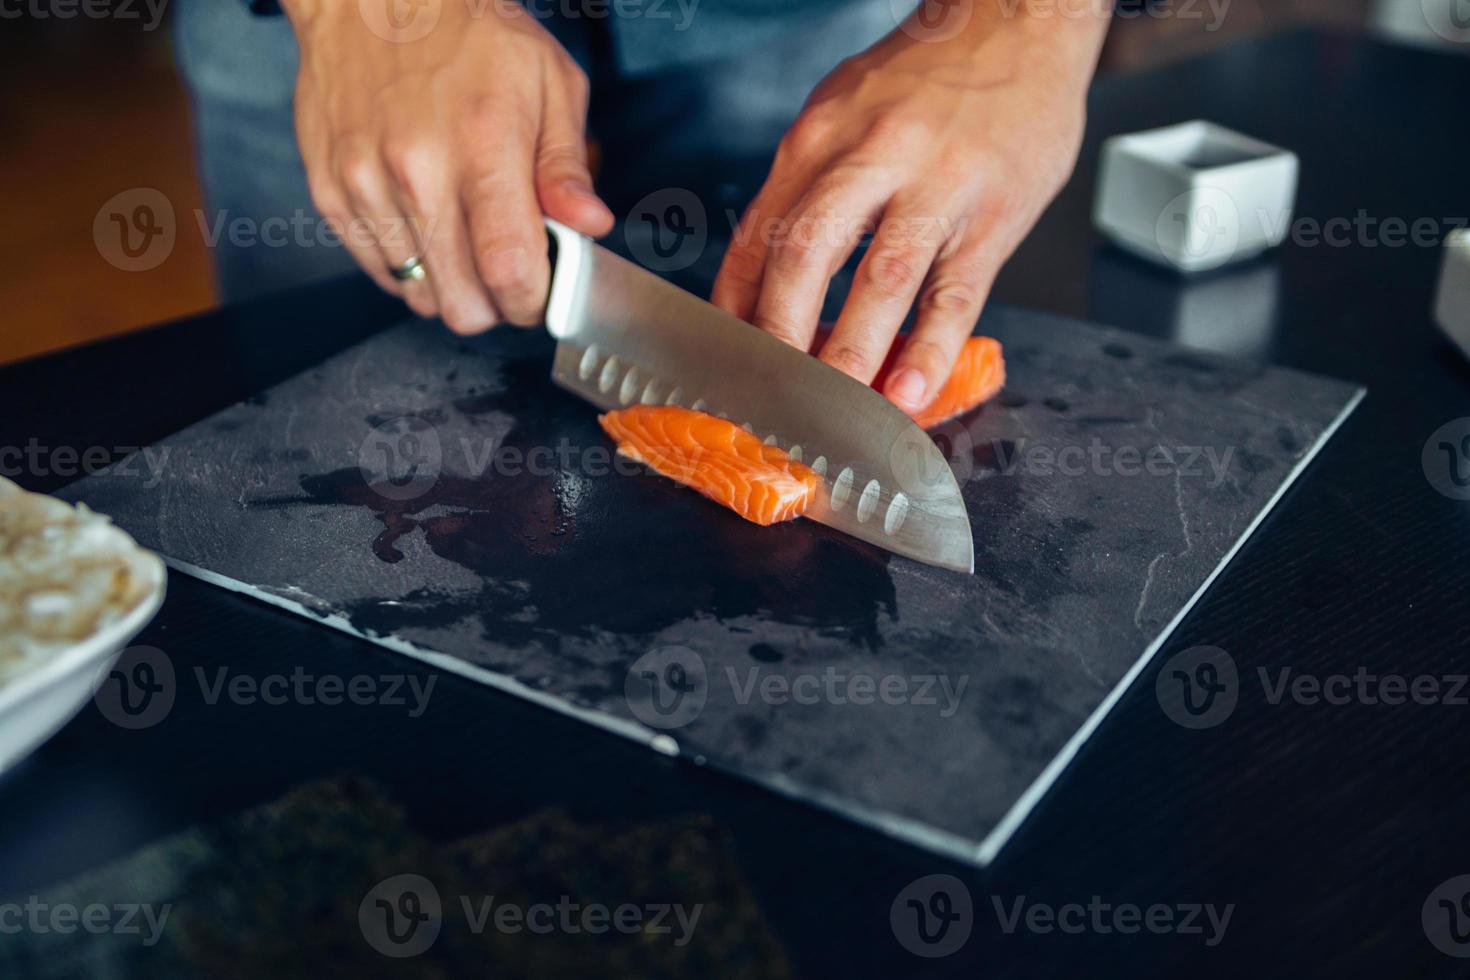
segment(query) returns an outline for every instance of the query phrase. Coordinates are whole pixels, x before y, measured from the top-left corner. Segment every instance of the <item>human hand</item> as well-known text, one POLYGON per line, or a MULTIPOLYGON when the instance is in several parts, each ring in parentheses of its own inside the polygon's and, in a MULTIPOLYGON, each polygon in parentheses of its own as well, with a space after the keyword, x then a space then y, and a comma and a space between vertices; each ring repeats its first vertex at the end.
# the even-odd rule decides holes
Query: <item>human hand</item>
POLYGON ((518 3, 444 4, 439 21, 426 35, 402 44, 371 31, 355 4, 338 0, 283 0, 302 51, 296 98, 297 131, 313 200, 323 217, 349 228, 342 238, 358 263, 383 289, 403 297, 419 316, 439 315, 457 333, 475 333, 502 321, 531 326, 541 320, 550 277, 544 214, 595 238, 610 231, 614 216, 594 193, 586 161, 585 130, 588 84, 585 75, 558 43, 518 3), (389 271, 418 256, 427 274, 422 280, 398 282, 389 271))
POLYGON ((874 236, 834 330, 819 352, 821 359, 866 383, 872 382, 916 300, 918 319, 887 380, 885 395, 911 414, 925 407, 947 379, 965 339, 971 334, 997 272, 1065 181, 1075 162, 1084 124, 1084 98, 1107 22, 1098 15, 1041 17, 981 10, 963 32, 941 40, 926 37, 923 25, 911 21, 869 50, 846 61, 819 85, 779 148, 771 172, 743 219, 722 265, 712 302, 803 350, 810 349, 830 279, 843 266, 865 233, 874 236))

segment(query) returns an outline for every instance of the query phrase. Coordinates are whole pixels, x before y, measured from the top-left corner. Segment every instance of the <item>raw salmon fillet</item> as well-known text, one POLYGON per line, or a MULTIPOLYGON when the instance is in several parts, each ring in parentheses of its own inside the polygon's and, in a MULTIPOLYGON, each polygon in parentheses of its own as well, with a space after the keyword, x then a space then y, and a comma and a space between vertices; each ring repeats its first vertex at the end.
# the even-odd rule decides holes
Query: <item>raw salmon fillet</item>
MULTIPOLYGON (((965 343, 949 379, 926 408, 912 416, 920 427, 930 429, 978 406, 996 395, 1005 384, 1005 369, 1002 346, 997 340, 987 337, 971 337, 965 343)), ((905 337, 900 336, 871 385, 876 390, 883 391, 905 337)), ((813 353, 817 353, 830 335, 830 330, 824 328, 818 334, 813 353)))
MULTIPOLYGON (((929 429, 972 409, 994 397, 1005 384, 1005 368, 1001 343, 990 337, 971 337, 965 343, 950 376, 937 395, 926 408, 912 416, 921 428, 929 429)), ((887 366, 873 381, 873 387, 881 392, 888 378, 887 366)))
POLYGON ((619 452, 737 512, 744 519, 765 526, 795 518, 804 514, 822 483, 819 474, 728 420, 676 406, 640 405, 598 416, 603 429, 617 442, 619 452))

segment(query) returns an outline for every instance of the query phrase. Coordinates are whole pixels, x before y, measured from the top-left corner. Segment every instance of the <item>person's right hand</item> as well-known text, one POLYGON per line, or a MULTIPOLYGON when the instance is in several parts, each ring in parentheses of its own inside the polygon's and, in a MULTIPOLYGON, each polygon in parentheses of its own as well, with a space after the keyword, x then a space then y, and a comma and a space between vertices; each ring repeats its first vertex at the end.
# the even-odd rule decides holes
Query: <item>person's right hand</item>
POLYGON ((349 0, 284 0, 302 52, 296 95, 297 132, 313 201, 323 217, 349 227, 341 235, 356 260, 383 289, 400 296, 421 316, 439 315, 455 332, 475 333, 502 321, 531 326, 541 320, 550 277, 543 214, 595 238, 610 231, 614 216, 593 191, 586 160, 585 127, 588 87, 585 75, 559 44, 517 3, 443 3, 440 18, 426 36, 400 43, 376 35, 349 0), (419 281, 397 282, 388 271, 413 257, 421 259, 428 276, 419 281))

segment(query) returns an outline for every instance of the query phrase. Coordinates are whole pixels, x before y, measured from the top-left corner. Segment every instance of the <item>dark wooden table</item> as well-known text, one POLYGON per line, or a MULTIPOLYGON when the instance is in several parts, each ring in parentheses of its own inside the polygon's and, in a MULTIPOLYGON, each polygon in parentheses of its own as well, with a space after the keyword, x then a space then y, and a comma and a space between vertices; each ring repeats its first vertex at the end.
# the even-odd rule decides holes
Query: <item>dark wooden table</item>
MULTIPOLYGON (((1440 249, 1388 242, 1374 220, 1432 218, 1440 232, 1470 214, 1470 129, 1463 124, 1470 60, 1328 35, 1299 34, 1241 46, 1151 75, 1106 79, 1094 88, 1089 139, 1077 175, 1001 277, 997 298, 1151 333, 1209 339, 1236 316, 1256 324, 1252 356, 1367 384, 1370 396, 1178 630, 1162 656, 1201 643, 1225 648, 1241 669, 1240 703, 1224 725, 1194 732, 1171 723, 1153 693, 1158 664, 1144 673, 989 872, 964 869, 732 780, 677 763, 529 704, 450 676, 439 676, 431 724, 367 708, 210 704, 184 689, 165 724, 122 732, 91 709, 0 784, 0 896, 24 895, 116 859, 173 831, 220 821, 312 782, 344 774, 364 776, 405 807, 415 830, 437 840, 478 832, 553 806, 593 826, 709 814, 798 973, 809 976, 1242 976, 1461 976, 1470 967, 1431 946, 1420 913, 1432 889, 1470 869, 1469 706, 1271 701, 1257 673, 1435 675, 1470 674, 1470 504, 1438 493, 1420 465, 1424 443, 1440 425, 1470 413, 1470 368, 1430 322, 1440 249), (1099 143, 1107 136, 1201 116, 1296 150, 1303 161, 1298 221, 1361 220, 1340 246, 1296 240, 1257 266, 1201 281, 1180 280, 1102 246, 1088 223, 1099 143), (1002 930, 992 897, 1009 907, 1022 895, 1028 903, 1234 904, 1227 932, 1212 949, 1198 935, 1002 930), (960 875, 975 902, 973 933, 959 953, 930 961, 905 951, 889 926, 889 903, 910 880, 938 871, 960 875)), ((103 447, 113 454, 160 437, 308 366, 402 314, 362 279, 329 283, 0 370, 0 446, 103 447)), ((355 639, 175 574, 166 607, 138 641, 165 649, 179 670, 226 663, 257 673, 394 671, 426 676, 430 671, 355 639)), ((31 489, 54 490, 72 477, 46 467, 17 477, 31 489)))

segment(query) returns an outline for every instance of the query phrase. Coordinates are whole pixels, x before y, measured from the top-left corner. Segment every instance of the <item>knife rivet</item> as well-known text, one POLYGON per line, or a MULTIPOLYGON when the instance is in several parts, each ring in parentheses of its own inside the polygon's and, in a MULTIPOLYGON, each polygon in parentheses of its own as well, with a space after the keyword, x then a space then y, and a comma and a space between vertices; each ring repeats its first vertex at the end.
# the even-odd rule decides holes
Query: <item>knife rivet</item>
POLYGON ((858 503, 857 510, 857 518, 860 523, 865 523, 872 515, 875 510, 881 494, 881 488, 878 480, 870 480, 864 489, 858 503))
POLYGON ((587 381, 595 371, 600 355, 596 345, 591 345, 585 351, 580 362, 578 370, 580 380, 587 381))

